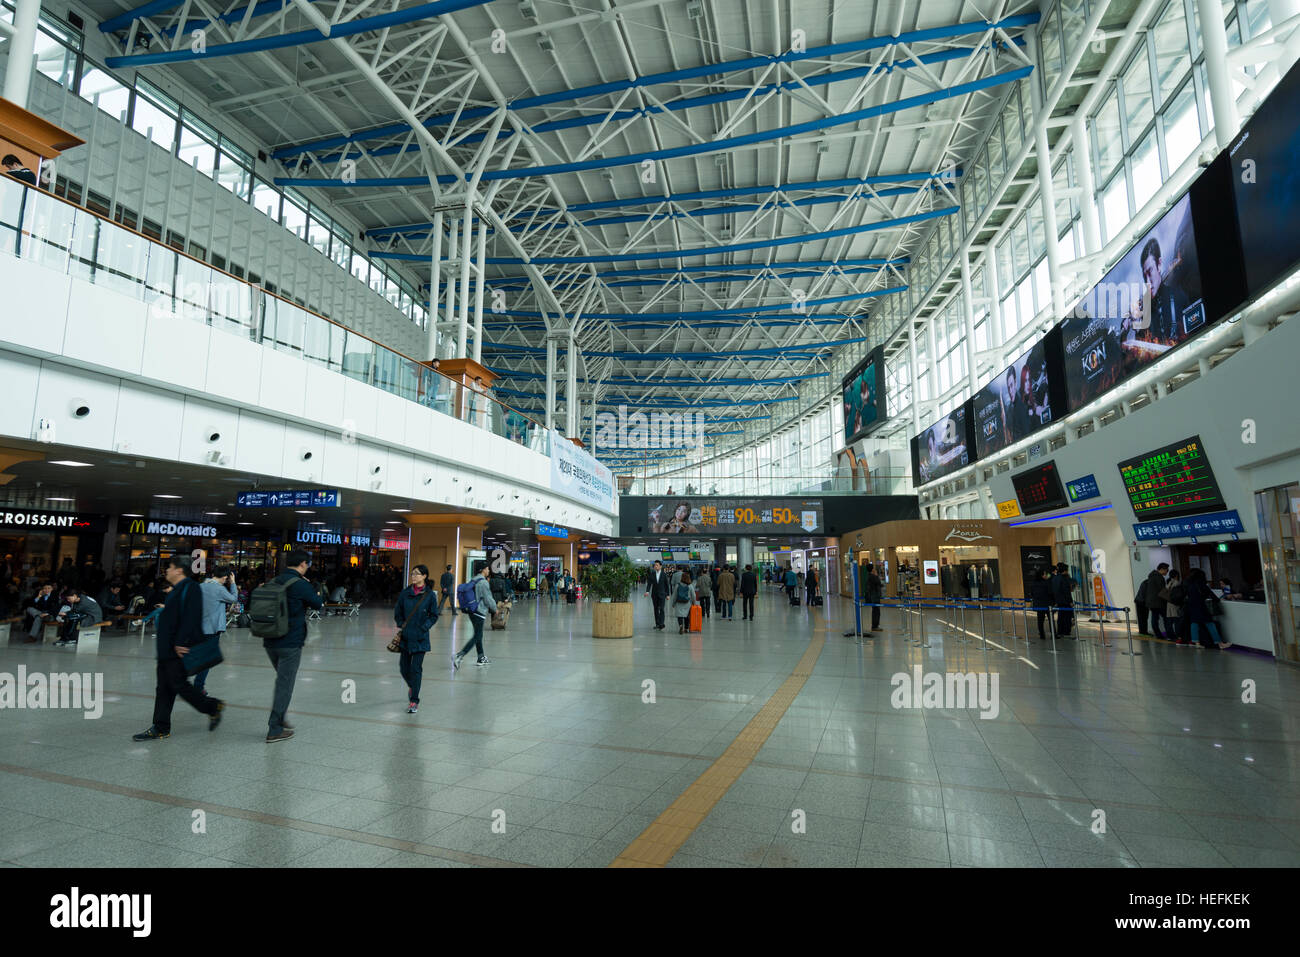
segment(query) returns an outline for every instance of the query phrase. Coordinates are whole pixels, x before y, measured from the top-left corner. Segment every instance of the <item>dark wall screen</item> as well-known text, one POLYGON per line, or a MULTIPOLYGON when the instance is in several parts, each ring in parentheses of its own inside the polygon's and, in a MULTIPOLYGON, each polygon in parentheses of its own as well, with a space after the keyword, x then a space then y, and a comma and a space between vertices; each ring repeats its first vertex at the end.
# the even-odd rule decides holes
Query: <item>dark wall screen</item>
POLYGON ((1059 343, 1059 335, 1053 330, 1046 339, 1040 341, 976 394, 973 403, 976 459, 983 459, 1027 437, 1063 415, 1065 400, 1063 393, 1059 360, 1054 363, 1050 345, 1059 343))
POLYGON ((1300 63, 1296 63, 1272 91, 1227 151, 1249 294, 1258 295, 1292 270, 1300 259, 1300 232, 1296 227, 1296 211, 1300 206, 1300 128, 1300 63))
POLYGON ((868 434, 881 424, 887 418, 884 351, 882 347, 877 347, 860 366, 844 379, 842 396, 846 446, 868 434))
POLYGON ((1223 510, 1226 505, 1198 435, 1184 440, 1120 463, 1118 467, 1137 520, 1143 522, 1223 510))
POLYGON ((970 404, 968 401, 912 440, 912 454, 915 485, 924 484, 945 476, 969 464, 975 460, 970 451, 969 420, 968 416, 970 404))
POLYGON ((1069 504, 1054 461, 1011 476, 1013 486, 1022 511, 1025 515, 1031 515, 1067 507, 1069 504))

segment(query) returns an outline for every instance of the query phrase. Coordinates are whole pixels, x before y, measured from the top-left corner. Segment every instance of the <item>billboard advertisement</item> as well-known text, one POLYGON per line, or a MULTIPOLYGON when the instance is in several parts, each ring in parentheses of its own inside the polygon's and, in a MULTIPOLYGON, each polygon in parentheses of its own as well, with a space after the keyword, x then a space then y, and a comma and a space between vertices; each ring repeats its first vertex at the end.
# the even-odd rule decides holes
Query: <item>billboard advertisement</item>
POLYGON ((822 500, 767 499, 761 498, 698 498, 674 497, 670 498, 653 498, 648 501, 648 528, 651 533, 663 535, 742 534, 761 533, 820 534, 824 527, 824 511, 822 500))

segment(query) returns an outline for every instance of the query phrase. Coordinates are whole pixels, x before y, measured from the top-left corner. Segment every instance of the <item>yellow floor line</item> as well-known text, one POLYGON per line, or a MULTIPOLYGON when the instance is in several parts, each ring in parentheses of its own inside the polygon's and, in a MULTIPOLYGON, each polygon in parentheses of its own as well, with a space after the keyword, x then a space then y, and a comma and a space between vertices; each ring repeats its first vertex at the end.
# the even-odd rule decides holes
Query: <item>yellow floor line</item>
POLYGON ((810 676, 825 643, 820 629, 812 635, 807 648, 791 674, 722 754, 654 821, 615 858, 610 867, 662 867, 676 853, 755 758, 810 676))

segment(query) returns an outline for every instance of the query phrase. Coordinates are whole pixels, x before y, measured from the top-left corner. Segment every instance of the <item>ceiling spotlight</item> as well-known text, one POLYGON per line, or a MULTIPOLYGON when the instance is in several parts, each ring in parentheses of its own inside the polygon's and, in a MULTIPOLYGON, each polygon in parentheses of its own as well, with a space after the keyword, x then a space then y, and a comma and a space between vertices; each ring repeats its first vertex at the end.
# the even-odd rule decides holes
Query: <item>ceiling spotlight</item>
POLYGON ((686 12, 689 19, 694 20, 701 19, 703 15, 702 4, 699 0, 692 0, 687 5, 686 12))
POLYGON ((538 19, 535 7, 532 0, 521 0, 519 7, 520 16, 525 19, 535 21, 538 19))
POLYGON ((542 51, 547 52, 552 52, 554 49, 553 41, 547 36, 538 37, 537 44, 542 51))

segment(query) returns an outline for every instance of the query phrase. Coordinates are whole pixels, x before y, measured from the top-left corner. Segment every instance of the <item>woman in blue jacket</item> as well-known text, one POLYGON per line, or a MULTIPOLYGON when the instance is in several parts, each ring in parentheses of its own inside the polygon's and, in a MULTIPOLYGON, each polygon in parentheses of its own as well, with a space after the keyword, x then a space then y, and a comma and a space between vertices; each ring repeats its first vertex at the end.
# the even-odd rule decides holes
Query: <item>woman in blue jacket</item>
POLYGON ((437 600, 432 599, 427 567, 423 564, 412 567, 409 586, 399 594, 394 612, 400 646, 400 672, 408 687, 408 714, 417 713, 422 679, 422 665, 425 654, 431 650, 429 631, 438 619, 437 600))

